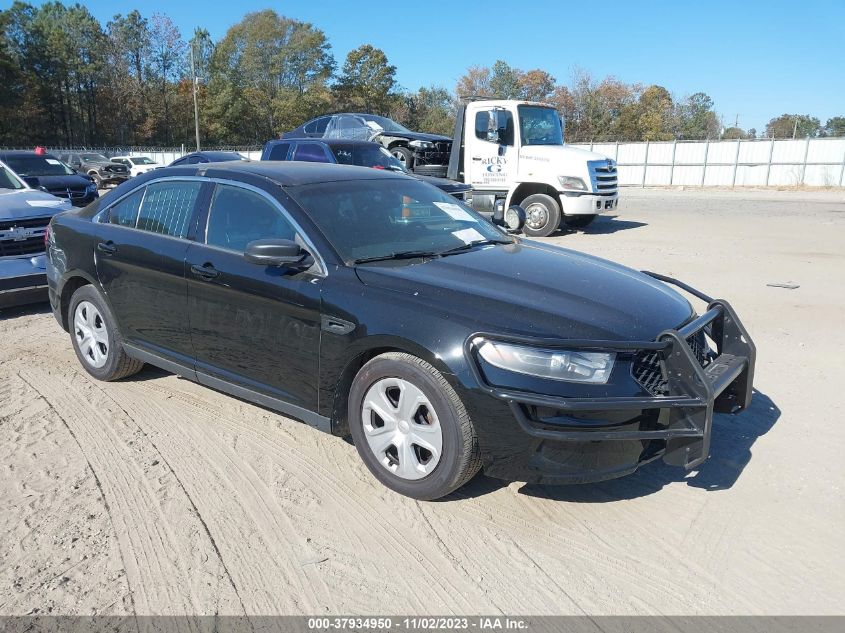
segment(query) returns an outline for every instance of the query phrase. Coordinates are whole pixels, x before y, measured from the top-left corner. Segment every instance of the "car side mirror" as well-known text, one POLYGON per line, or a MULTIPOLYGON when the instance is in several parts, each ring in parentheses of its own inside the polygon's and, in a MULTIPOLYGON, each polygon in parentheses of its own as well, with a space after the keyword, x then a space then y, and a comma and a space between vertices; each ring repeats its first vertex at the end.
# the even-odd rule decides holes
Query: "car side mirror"
POLYGON ((262 239, 249 242, 246 247, 245 254, 245 260, 250 263, 266 266, 299 268, 303 264, 309 254, 298 244, 292 240, 280 239, 262 239))
POLYGON ((498 116, 496 110, 490 110, 488 113, 488 128, 486 137, 488 142, 499 143, 500 139, 498 129, 498 116))

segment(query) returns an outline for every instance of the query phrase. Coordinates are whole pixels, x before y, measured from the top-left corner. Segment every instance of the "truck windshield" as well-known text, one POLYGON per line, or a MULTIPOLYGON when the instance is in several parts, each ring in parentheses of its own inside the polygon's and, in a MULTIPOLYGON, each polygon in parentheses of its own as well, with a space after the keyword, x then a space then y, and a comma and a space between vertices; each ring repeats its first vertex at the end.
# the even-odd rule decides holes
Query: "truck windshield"
POLYGON ((563 145, 563 136, 559 117, 557 111, 551 108, 536 106, 518 106, 522 145, 563 145))

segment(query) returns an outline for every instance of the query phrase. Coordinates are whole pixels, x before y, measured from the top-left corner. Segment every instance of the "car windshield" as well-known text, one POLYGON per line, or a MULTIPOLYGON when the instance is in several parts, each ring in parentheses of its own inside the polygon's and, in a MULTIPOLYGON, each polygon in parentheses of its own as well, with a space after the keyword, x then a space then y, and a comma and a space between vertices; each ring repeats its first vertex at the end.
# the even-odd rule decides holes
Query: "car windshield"
POLYGON ((154 164, 154 161, 147 157, 131 157, 130 160, 133 164, 138 165, 145 165, 154 164))
POLYGON ((340 164, 352 165, 397 171, 407 173, 405 167, 383 147, 375 145, 339 144, 334 144, 329 147, 340 164))
POLYGON ((366 121, 374 123, 387 132, 410 133, 411 131, 394 121, 386 117, 375 115, 365 114, 359 116, 366 121))
POLYGON ((535 106, 518 106, 522 145, 563 145, 563 135, 559 116, 556 110, 551 108, 535 106))
POLYGON ((37 176, 59 176, 76 174, 76 172, 68 167, 58 160, 54 158, 33 155, 31 156, 22 156, 8 157, 5 161, 13 171, 22 177, 37 176))
POLYGON ((84 153, 80 155, 81 159, 85 161, 102 162, 108 162, 111 160, 102 154, 96 153, 84 153))
POLYGON ((342 258, 348 262, 363 260, 408 256, 417 253, 433 256, 477 243, 496 242, 510 242, 514 241, 484 218, 435 187, 410 178, 398 177, 315 183, 285 189, 308 214, 342 258))
POLYGON ((0 189, 4 189, 17 190, 25 188, 24 184, 7 169, 0 165, 0 189))

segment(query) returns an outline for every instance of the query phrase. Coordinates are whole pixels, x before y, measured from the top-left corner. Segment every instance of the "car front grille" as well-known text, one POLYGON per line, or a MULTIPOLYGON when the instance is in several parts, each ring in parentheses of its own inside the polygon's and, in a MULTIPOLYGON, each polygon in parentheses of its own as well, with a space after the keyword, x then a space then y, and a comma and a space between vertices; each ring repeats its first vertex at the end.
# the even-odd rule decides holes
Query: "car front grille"
POLYGON ((124 175, 128 172, 128 167, 121 165, 108 165, 104 167, 104 171, 112 172, 112 173, 124 175))
POLYGON ((618 193, 618 181, 617 168, 615 162, 609 160, 588 161, 589 169, 592 187, 592 191, 604 196, 610 196, 618 193))
POLYGON ((88 194, 86 188, 80 187, 74 187, 64 188, 58 187, 48 189, 49 193, 60 198, 71 199, 71 200, 85 198, 88 194))
POLYGON ((50 221, 51 217, 40 217, 15 220, 7 220, 0 222, 0 257, 24 256, 42 253, 45 249, 44 242, 44 234, 47 226, 50 221))
MULTIPOLYGON (((633 377, 641 385, 644 390, 654 396, 663 396, 668 395, 668 378, 660 351, 644 350, 635 355, 632 370, 633 377)), ((710 362, 711 357, 704 330, 700 330, 685 340, 692 350, 694 356, 702 367, 706 367, 710 362)))

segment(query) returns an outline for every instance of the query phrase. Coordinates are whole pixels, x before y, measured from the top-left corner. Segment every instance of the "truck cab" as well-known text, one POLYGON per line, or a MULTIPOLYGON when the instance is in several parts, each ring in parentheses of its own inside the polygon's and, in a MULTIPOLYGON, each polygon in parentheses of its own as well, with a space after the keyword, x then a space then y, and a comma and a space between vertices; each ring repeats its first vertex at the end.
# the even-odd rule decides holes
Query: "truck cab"
POLYGON ((523 232, 530 236, 548 236, 562 226, 584 228, 600 213, 616 208, 618 204, 618 191, 616 163, 606 156, 564 144, 562 120, 553 106, 541 103, 511 100, 476 100, 461 106, 458 113, 448 172, 448 177, 472 185, 472 205, 475 210, 494 218, 501 218, 505 209, 513 205, 522 206, 527 214, 523 232))

